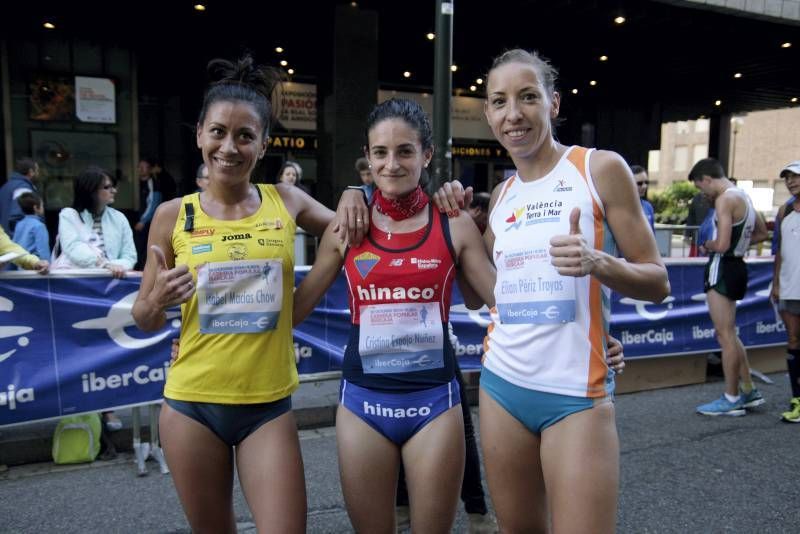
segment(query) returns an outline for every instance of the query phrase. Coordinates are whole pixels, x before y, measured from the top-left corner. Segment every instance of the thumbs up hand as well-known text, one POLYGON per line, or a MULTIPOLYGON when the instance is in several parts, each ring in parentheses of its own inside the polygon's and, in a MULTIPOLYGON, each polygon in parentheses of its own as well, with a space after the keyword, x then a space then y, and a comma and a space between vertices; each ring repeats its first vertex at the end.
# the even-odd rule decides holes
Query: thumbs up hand
POLYGON ((589 247, 580 229, 580 208, 576 207, 569 214, 569 235, 554 235, 550 240, 551 263, 556 269, 560 275, 565 276, 581 277, 591 273, 594 269, 597 258, 596 251, 589 247))
POLYGON ((161 309, 166 309, 187 301, 195 293, 195 287, 191 273, 186 265, 179 265, 173 268, 169 268, 163 251, 158 245, 151 245, 149 250, 148 263, 155 265, 155 282, 148 298, 153 305, 161 309))

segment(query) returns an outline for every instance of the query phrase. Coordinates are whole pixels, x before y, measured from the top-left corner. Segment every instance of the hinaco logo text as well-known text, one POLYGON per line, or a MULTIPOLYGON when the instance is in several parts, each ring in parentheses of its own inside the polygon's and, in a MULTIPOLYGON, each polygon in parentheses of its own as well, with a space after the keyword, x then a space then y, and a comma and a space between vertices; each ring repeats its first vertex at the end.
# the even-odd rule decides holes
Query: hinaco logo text
POLYGON ((380 300, 384 301, 393 300, 430 300, 434 297, 438 284, 433 287, 417 288, 419 287, 396 287, 392 288, 386 287, 377 287, 371 283, 368 287, 356 286, 359 299, 363 301, 373 301, 380 300))
POLYGON ((363 401, 363 411, 365 414, 388 418, 424 417, 430 415, 431 410, 429 406, 401 408, 394 408, 382 406, 379 402, 373 405, 366 401, 363 401))

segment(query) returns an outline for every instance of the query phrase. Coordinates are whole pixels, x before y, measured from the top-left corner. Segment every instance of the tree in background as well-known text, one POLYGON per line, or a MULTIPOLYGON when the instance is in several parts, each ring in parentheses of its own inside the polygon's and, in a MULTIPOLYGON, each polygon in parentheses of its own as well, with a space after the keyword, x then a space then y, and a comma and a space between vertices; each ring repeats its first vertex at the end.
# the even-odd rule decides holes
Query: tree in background
POLYGON ((650 200, 654 208, 656 222, 666 224, 682 224, 686 221, 690 201, 699 191, 693 184, 687 181, 679 181, 673 183, 663 191, 654 193, 651 191, 650 200))

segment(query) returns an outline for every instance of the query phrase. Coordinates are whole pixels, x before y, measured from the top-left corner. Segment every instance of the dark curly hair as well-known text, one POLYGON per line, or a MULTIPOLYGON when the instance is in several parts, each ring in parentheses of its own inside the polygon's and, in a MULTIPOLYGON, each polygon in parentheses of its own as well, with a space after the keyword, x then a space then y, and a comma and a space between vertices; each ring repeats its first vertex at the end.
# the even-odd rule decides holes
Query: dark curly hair
POLYGON ((254 60, 251 55, 247 54, 235 62, 223 59, 215 59, 208 62, 207 71, 211 82, 206 92, 198 119, 199 125, 204 122, 209 106, 218 101, 241 102, 249 102, 254 106, 261 120, 263 127, 262 133, 264 138, 268 137, 273 108, 272 103, 272 94, 282 79, 281 73, 276 69, 262 65, 254 65, 254 60))
POLYGON ((368 117, 365 135, 366 135, 366 141, 365 146, 369 147, 369 133, 375 125, 384 120, 393 119, 400 119, 404 121, 413 129, 418 133, 419 138, 423 151, 433 147, 431 123, 426 113, 418 103, 412 100, 401 98, 392 98, 375 106, 368 117))

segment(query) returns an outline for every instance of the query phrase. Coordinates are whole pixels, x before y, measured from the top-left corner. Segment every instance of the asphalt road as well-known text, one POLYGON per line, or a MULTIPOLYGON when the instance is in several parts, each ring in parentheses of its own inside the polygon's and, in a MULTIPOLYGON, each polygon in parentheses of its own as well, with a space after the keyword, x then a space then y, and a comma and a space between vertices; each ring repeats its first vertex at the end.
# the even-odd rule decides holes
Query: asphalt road
MULTIPOLYGON (((775 385, 759 385, 768 402, 742 418, 695 416, 694 407, 721 394, 722 382, 622 395, 617 400, 617 417, 622 447, 622 471, 618 531, 624 533, 800 533, 800 425, 782 424, 777 415, 786 408, 790 390, 785 374, 771 375, 775 385)), ((33 464, 11 468, 0 474, 0 533, 76 532, 162 533, 189 532, 169 476, 161 475, 152 461, 148 477, 137 478, 130 453, 115 460, 74 467, 33 464)), ((301 431, 309 500, 308 533, 342 533, 351 531, 340 492, 336 460, 334 428, 301 431)), ((255 532, 247 506, 237 485, 235 499, 240 532, 255 532)), ((464 532, 465 517, 460 510, 455 532, 464 532)))

